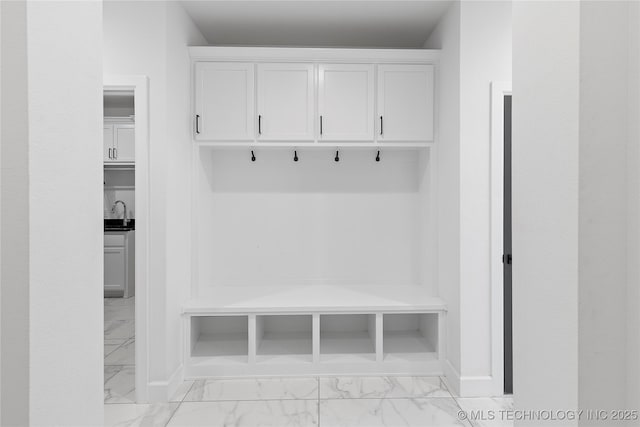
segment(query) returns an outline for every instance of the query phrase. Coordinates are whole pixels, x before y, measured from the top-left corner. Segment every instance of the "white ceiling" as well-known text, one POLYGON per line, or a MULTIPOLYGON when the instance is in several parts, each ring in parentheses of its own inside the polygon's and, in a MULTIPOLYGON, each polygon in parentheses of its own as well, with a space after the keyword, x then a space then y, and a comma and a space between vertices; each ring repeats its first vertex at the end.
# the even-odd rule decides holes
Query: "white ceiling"
POLYGON ((279 46, 355 47, 402 48, 421 48, 431 32, 450 4, 451 0, 437 1, 339 1, 323 0, 271 1, 267 0, 255 1, 235 1, 202 0, 198 1, 182 1, 183 6, 210 45, 279 46))

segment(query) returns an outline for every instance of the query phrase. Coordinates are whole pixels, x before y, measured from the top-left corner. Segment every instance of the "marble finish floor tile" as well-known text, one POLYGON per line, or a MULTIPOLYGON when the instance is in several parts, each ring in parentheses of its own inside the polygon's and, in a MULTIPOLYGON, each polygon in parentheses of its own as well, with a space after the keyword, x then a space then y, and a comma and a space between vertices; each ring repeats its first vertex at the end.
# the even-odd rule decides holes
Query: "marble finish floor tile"
POLYGON ((245 427, 258 426, 265 427, 269 426, 278 427, 306 427, 318 425, 318 408, 317 401, 307 400, 272 400, 268 401, 239 401, 217 402, 182 402, 167 425, 171 427, 180 426, 186 427, 207 426, 224 426, 245 427))
POLYGON ((104 327, 104 339, 129 339, 134 337, 135 333, 134 324, 133 320, 112 320, 110 321, 106 321, 104 327))
POLYGON ((104 403, 135 403, 135 370, 133 366, 105 366, 104 377, 104 403))
POLYGON ((134 306, 120 306, 110 305, 108 306, 104 306, 104 321, 123 320, 134 320, 134 306))
POLYGON ((135 339, 129 339, 123 343, 113 351, 107 356, 105 358, 104 365, 135 365, 135 339))
POLYGON ((471 426, 466 420, 461 420, 458 413, 460 409, 453 398, 424 398, 420 399, 355 399, 321 400, 319 406, 319 416, 322 427, 333 427, 342 426, 355 427, 359 426, 366 427, 394 427, 399 426, 426 427, 471 426))
POLYGON ((364 377, 353 377, 342 376, 338 377, 320 377, 319 383, 320 399, 339 399, 384 398, 401 398, 452 397, 439 377, 376 376, 364 377))
POLYGON ((104 298, 104 305, 107 306, 134 306, 135 304, 135 297, 124 298, 120 297, 111 297, 109 298, 104 298))
POLYGON ((457 403, 465 413, 470 423, 474 427, 513 427, 514 421, 508 419, 508 414, 503 411, 513 410, 513 399, 509 397, 497 397, 493 398, 456 398, 457 403))
POLYGON ((104 410, 104 427, 112 427, 165 426, 172 416, 179 405, 178 403, 165 403, 161 404, 123 404, 105 405, 104 410))
POLYGON ((179 402, 183 401, 187 394, 191 389, 194 383, 194 381, 190 380, 186 380, 180 385, 170 400, 172 402, 179 402))
POLYGON ((104 348, 104 355, 105 359, 106 359, 108 355, 109 355, 119 347, 123 343, 106 343, 105 341, 104 348))
POLYGON ((266 378, 232 379, 199 380, 195 382, 184 400, 189 401, 225 401, 258 400, 318 399, 318 378, 308 377, 310 378, 266 378))

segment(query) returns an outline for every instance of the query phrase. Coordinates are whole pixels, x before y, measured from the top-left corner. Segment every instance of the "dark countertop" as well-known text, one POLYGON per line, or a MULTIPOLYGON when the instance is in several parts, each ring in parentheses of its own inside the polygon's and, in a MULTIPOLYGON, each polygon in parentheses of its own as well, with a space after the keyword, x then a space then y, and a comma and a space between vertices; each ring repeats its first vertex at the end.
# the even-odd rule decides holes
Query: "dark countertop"
POLYGON ((135 219, 131 219, 127 221, 127 225, 125 226, 122 219, 104 219, 104 232, 113 231, 130 231, 135 230, 135 219))

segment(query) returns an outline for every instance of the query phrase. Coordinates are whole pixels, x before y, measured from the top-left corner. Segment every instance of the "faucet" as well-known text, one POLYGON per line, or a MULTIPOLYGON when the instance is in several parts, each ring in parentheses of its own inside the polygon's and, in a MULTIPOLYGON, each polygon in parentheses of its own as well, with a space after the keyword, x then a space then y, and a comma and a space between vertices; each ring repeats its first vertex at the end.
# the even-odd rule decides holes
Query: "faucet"
POLYGON ((127 216, 127 210, 125 202, 124 202, 120 200, 116 200, 111 210, 113 214, 114 213, 116 212, 116 206, 119 202, 120 203, 123 205, 123 211, 124 209, 123 216, 123 226, 127 226, 127 221, 128 223, 127 216))

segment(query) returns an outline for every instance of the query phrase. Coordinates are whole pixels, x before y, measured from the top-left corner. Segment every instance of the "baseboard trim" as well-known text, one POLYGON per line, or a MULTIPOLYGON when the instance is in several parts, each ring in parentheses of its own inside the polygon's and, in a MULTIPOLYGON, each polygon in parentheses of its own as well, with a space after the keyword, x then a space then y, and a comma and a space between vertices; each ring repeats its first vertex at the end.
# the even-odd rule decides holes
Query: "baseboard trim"
POLYGON ((460 379, 460 397, 490 397, 495 396, 494 389, 494 380, 492 376, 462 376, 460 379))
POLYGON ((490 376, 461 376, 457 369, 453 366, 449 360, 445 360, 443 366, 445 383, 450 392, 455 396, 460 397, 490 397, 501 396, 504 394, 495 391, 501 389, 495 383, 494 377, 490 376))
POLYGON ((449 360, 445 360, 443 364, 444 377, 445 383, 450 392, 455 396, 460 396, 460 374, 451 363, 449 360))
POLYGON ((157 403, 168 402, 173 396, 183 381, 183 366, 181 363, 171 375, 167 381, 153 381, 148 384, 148 400, 152 403, 157 403))

